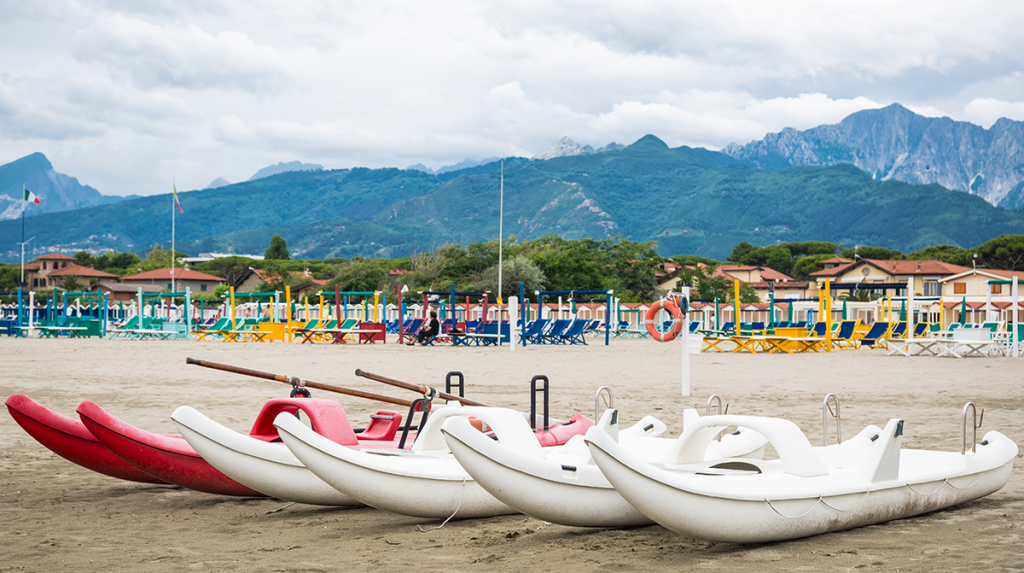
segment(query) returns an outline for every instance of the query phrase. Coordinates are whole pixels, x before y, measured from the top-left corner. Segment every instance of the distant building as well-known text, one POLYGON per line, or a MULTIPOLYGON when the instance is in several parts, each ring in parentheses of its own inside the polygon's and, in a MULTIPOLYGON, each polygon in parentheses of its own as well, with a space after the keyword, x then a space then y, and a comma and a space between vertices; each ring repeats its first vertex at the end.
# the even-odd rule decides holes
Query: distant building
MULTIPOLYGON (((174 273, 174 288, 178 291, 184 291, 186 287, 190 288, 192 293, 198 294, 205 293, 212 293, 218 285, 224 283, 225 279, 185 268, 175 268, 174 273)), ((171 273, 172 269, 167 267, 124 277, 123 282, 130 285, 158 285, 164 290, 170 290, 172 286, 171 273)))
MULTIPOLYGON (((879 260, 859 258, 856 262, 840 264, 812 273, 811 277, 818 279, 830 278, 833 283, 855 283, 867 285, 885 283, 906 283, 908 278, 913 276, 915 280, 915 294, 926 296, 940 296, 940 280, 972 269, 936 260, 879 260)), ((905 289, 889 292, 894 296, 906 296, 905 289)))
POLYGON ((38 257, 24 266, 26 286, 31 289, 44 289, 57 287, 68 276, 74 276, 80 279, 82 288, 86 288, 93 279, 108 280, 118 280, 120 276, 75 264, 73 257, 60 254, 49 254, 38 257))
POLYGON ((105 292, 110 294, 108 300, 113 301, 128 301, 137 300, 138 296, 138 291, 141 287, 143 293, 154 293, 166 290, 162 286, 155 284, 136 284, 113 282, 101 281, 94 284, 87 289, 90 292, 105 292))
POLYGON ((264 260, 264 255, 253 255, 229 253, 201 253, 196 257, 187 257, 180 259, 187 264, 196 264, 211 261, 218 258, 233 257, 237 256, 256 260, 264 260))
MULTIPOLYGON (((270 272, 265 270, 250 268, 249 272, 237 287, 235 288, 236 292, 259 292, 264 285, 275 281, 270 272)), ((308 270, 302 271, 290 271, 289 275, 292 279, 296 279, 306 281, 312 279, 312 274, 308 270)))

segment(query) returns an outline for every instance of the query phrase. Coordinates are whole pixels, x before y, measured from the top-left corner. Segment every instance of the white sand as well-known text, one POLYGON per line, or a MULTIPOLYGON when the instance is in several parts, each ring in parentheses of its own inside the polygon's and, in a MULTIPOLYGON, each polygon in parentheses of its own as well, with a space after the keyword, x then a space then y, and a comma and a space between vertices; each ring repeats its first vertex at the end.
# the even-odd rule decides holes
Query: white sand
MULTIPOLYGON (((0 571, 179 571, 190 569, 241 571, 378 571, 384 569, 430 571, 680 570, 684 569, 728 570, 1024 570, 1024 480, 1018 467, 1006 488, 981 500, 920 517, 796 541, 750 546, 711 543, 683 537, 657 526, 623 530, 593 530, 552 525, 523 516, 449 522, 443 529, 422 533, 416 529, 440 524, 367 509, 347 510, 294 505, 274 514, 264 513, 285 503, 269 499, 245 500, 114 480, 75 466, 40 446, 6 414, 0 423, 3 448, 0 471, 0 571)), ((682 407, 702 407, 709 393, 720 393, 730 405, 729 413, 781 416, 797 422, 814 445, 821 442, 821 400, 831 391, 841 397, 844 435, 852 436, 869 422, 881 426, 892 416, 906 420, 904 447, 959 450, 961 407, 970 399, 986 412, 980 435, 995 428, 1021 444, 1024 432, 1023 358, 902 358, 875 351, 804 355, 703 354, 692 358, 692 397, 680 397, 680 345, 616 339, 609 348, 594 340, 589 347, 475 348, 201 343, 106 340, 0 340, 3 396, 20 392, 69 417, 81 401, 90 399, 130 423, 155 432, 175 433, 169 414, 184 403, 235 429, 245 433, 265 399, 288 396, 287 385, 184 365, 189 356, 410 399, 417 395, 353 376, 356 368, 411 382, 443 387, 445 373, 456 369, 466 374, 467 396, 490 404, 527 409, 530 377, 541 373, 551 378, 553 415, 565 419, 577 411, 593 416, 595 389, 611 385, 625 424, 651 413, 666 422, 674 435, 682 429, 682 407)), ((356 425, 384 405, 314 390, 314 397, 339 399, 356 425)))

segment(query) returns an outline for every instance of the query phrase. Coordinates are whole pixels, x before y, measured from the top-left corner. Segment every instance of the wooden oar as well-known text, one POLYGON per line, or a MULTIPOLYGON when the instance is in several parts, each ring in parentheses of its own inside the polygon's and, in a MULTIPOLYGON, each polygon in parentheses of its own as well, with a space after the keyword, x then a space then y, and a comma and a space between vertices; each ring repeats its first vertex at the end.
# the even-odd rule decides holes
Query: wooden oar
POLYGON ((401 388, 419 393, 425 396, 430 396, 432 392, 438 397, 450 401, 452 400, 461 402, 463 405, 472 406, 490 407, 490 405, 480 402, 443 392, 436 391, 435 389, 425 386, 413 384, 356 369, 355 375, 401 388))
POLYGON ((186 363, 248 376, 276 381, 292 385, 302 386, 388 403, 408 407, 412 406, 412 401, 357 390, 286 376, 263 372, 246 368, 190 358, 186 358, 186 363))

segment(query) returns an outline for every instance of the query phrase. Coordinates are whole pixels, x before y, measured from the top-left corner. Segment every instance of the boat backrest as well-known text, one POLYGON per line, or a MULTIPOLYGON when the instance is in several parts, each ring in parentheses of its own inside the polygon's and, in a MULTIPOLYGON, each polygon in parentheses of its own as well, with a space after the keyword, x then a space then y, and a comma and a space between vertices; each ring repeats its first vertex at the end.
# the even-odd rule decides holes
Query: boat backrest
POLYGON ((472 416, 482 421, 493 430, 498 441, 524 453, 538 457, 544 456, 540 444, 523 415, 510 409, 502 408, 449 405, 432 411, 427 421, 412 447, 412 451, 449 451, 447 444, 439 429, 448 418, 454 416, 472 416))
POLYGON ((278 431, 272 422, 281 413, 295 414, 301 410, 308 416, 312 429, 317 433, 332 441, 342 445, 357 445, 359 441, 348 420, 343 408, 339 403, 329 400, 309 398, 285 398, 281 399, 273 399, 265 403, 249 432, 253 436, 278 436, 278 431))
POLYGON ((761 434, 769 441, 778 454, 786 473, 806 477, 826 475, 827 469, 797 425, 790 421, 779 418, 733 415, 703 417, 690 423, 683 433, 666 455, 664 463, 671 465, 694 463, 703 461, 711 441, 723 429, 730 426, 743 426, 761 434))

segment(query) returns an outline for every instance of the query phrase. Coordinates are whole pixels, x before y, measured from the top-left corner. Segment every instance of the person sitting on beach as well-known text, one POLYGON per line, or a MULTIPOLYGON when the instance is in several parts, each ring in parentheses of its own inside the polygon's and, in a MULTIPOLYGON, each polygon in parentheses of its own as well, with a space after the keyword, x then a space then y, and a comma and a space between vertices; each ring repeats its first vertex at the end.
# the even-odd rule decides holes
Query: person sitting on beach
MULTIPOLYGON (((430 312, 431 318, 427 325, 418 332, 416 336, 416 341, 423 345, 425 339, 435 337, 438 335, 440 328, 440 324, 438 320, 436 311, 432 310, 430 312)), ((411 341, 406 344, 408 345, 412 345, 415 343, 411 341)))

